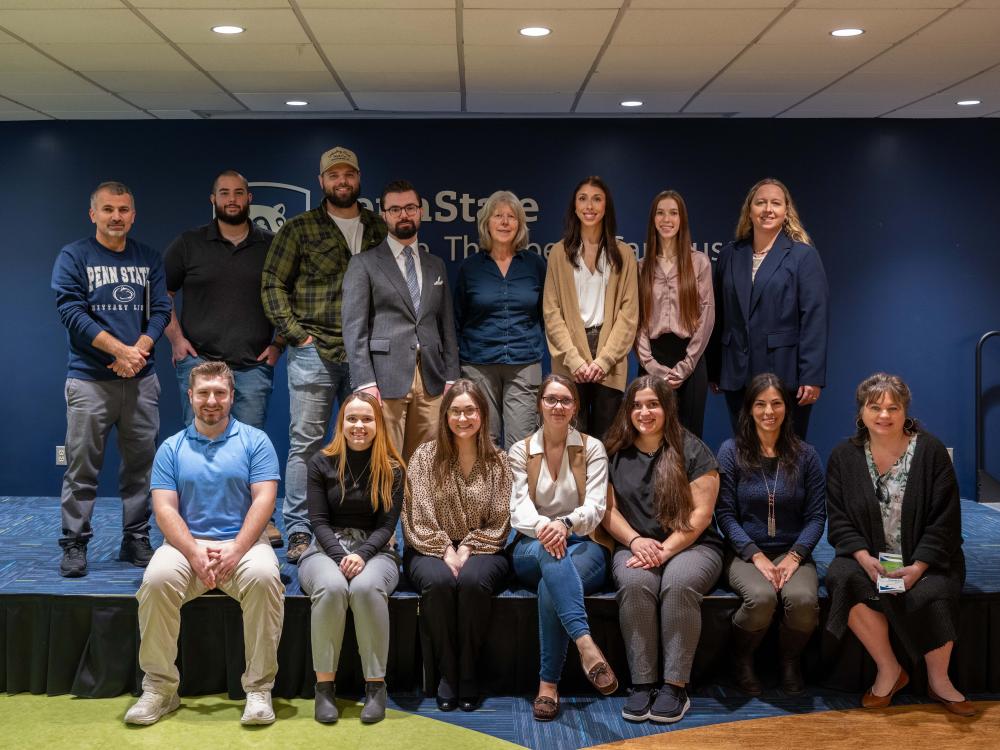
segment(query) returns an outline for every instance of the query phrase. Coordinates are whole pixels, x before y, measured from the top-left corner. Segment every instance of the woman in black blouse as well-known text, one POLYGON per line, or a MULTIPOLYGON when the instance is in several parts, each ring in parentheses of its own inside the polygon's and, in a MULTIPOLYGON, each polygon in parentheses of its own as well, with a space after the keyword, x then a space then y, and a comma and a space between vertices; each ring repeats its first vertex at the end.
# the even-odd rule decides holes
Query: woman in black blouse
POLYGON ((711 523, 720 481, 714 455, 703 442, 679 424, 675 394, 664 378, 646 375, 636 379, 625 392, 624 399, 606 439, 610 483, 607 509, 602 524, 618 543, 612 560, 621 625, 633 686, 622 713, 626 720, 671 723, 681 720, 690 706, 686 689, 701 628, 701 599, 717 581, 722 567, 722 540, 711 523))
POLYGON ((380 405, 376 399, 365 392, 355 392, 341 406, 336 434, 330 444, 311 459, 308 468, 307 499, 314 540, 299 562, 299 578, 302 589, 312 597, 311 631, 313 662, 316 675, 315 720, 328 724, 338 720, 335 698, 335 680, 348 606, 352 608, 358 645, 366 681, 366 698, 360 721, 371 724, 384 718, 387 696, 384 682, 389 643, 388 595, 395 589, 399 578, 399 563, 395 548, 395 531, 405 493, 404 463, 388 438, 380 405))

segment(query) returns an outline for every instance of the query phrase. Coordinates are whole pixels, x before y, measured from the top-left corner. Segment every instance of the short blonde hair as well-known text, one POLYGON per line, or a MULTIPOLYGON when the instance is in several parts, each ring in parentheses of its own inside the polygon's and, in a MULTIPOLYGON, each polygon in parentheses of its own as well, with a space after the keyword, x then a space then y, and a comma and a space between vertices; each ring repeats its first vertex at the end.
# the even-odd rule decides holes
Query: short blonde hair
POLYGON ((522 249, 528 244, 528 232, 525 212, 519 198, 511 191, 499 190, 489 196, 477 216, 477 221, 480 248, 487 251, 491 249, 492 239, 489 233, 489 220, 500 204, 509 206, 514 212, 518 222, 518 230, 513 243, 515 252, 522 249))

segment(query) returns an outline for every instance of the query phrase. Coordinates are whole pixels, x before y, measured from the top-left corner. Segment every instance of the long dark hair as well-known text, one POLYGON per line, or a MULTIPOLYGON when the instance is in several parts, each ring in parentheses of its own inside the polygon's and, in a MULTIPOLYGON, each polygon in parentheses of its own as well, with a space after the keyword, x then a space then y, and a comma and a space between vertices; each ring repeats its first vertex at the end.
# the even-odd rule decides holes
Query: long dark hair
POLYGON ((657 376, 647 375, 635 379, 625 392, 623 401, 609 430, 605 442, 609 457, 634 444, 639 434, 631 420, 637 391, 650 388, 655 394, 664 412, 664 426, 662 438, 662 449, 655 463, 653 473, 653 494, 657 519, 664 530, 691 531, 690 518, 693 508, 693 499, 685 465, 684 450, 684 431, 678 419, 676 397, 666 380, 657 376))
POLYGON ((603 253, 615 273, 621 273, 623 266, 623 261, 618 250, 616 236, 617 226, 614 202, 609 187, 599 176, 588 176, 580 181, 572 191, 565 219, 564 233, 562 238, 564 250, 571 265, 577 269, 582 242, 581 222, 576 214, 576 195, 584 185, 590 185, 603 191, 605 198, 605 211, 602 223, 602 234, 598 248, 597 263, 603 253))
POLYGON ((790 393, 779 377, 772 373, 762 373, 754 377, 745 391, 743 402, 739 417, 735 440, 739 465, 745 470, 756 470, 762 467, 762 451, 756 424, 753 418, 753 404, 762 393, 770 388, 774 388, 780 395, 785 407, 785 412, 774 449, 780 465, 790 479, 796 477, 802 444, 794 429, 793 418, 794 402, 790 393))
POLYGON ((676 237, 677 249, 676 264, 678 275, 678 297, 681 322, 692 336, 697 328, 700 316, 700 302, 698 296, 697 281, 691 254, 692 243, 687 208, 682 196, 674 190, 664 190, 655 196, 652 203, 647 224, 646 249, 642 266, 639 273, 639 331, 644 330, 651 320, 652 308, 653 285, 657 259, 660 249, 660 238, 655 225, 656 212, 660 202, 665 199, 674 199, 678 208, 680 225, 676 237))
POLYGON ((495 479, 496 473, 502 466, 498 451, 492 440, 489 428, 490 412, 487 400, 480 387, 473 381, 459 378, 442 398, 436 441, 436 451, 432 466, 432 472, 435 488, 443 489, 449 480, 456 481, 452 475, 452 462, 458 455, 455 438, 448 424, 448 411, 456 398, 461 395, 469 395, 479 412, 480 418, 480 428, 476 435, 476 446, 477 462, 481 462, 488 476, 495 479))

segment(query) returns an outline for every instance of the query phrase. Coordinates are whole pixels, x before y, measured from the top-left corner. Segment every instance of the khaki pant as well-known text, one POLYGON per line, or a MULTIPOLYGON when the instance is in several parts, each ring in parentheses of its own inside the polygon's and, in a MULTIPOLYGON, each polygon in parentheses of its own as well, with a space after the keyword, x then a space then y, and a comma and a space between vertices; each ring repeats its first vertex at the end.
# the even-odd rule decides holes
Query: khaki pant
MULTIPOLYGON (((207 589, 194 573, 187 559, 179 550, 165 542, 156 551, 145 572, 142 584, 137 593, 140 634, 139 662, 144 673, 143 690, 168 695, 178 691, 179 674, 175 665, 180 624, 180 609, 183 604, 205 593, 207 589)), ((277 648, 282 628, 284 609, 284 587, 280 580, 278 560, 263 534, 240 561, 232 575, 219 589, 238 601, 243 611, 246 669, 242 677, 243 691, 263 691, 272 689, 277 669, 277 648)), ((219 542, 198 540, 199 545, 211 545, 219 542)))
POLYGON ((398 399, 384 399, 382 406, 387 430, 390 439, 405 461, 409 461, 410 456, 421 443, 435 439, 438 426, 440 406, 444 394, 432 397, 425 391, 420 372, 420 359, 418 354, 411 390, 403 397, 398 399))

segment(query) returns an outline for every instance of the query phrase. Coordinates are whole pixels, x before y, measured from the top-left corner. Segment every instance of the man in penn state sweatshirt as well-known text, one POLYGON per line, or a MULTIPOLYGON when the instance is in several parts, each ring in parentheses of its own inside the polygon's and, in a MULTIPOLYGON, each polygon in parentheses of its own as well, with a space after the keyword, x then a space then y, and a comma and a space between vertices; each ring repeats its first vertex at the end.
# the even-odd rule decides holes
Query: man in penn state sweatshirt
POLYGON ((60 318, 68 333, 69 351, 65 397, 67 405, 66 469, 61 490, 62 525, 60 574, 68 578, 87 575, 87 545, 92 535, 91 520, 107 438, 112 426, 116 427, 120 455, 119 490, 123 505, 123 537, 118 559, 145 568, 153 554, 148 539, 151 503, 149 486, 159 424, 158 401, 160 386, 154 370, 153 348, 170 319, 171 303, 166 291, 161 256, 151 248, 126 237, 136 217, 131 189, 119 182, 103 182, 92 193, 89 216, 96 227, 96 235, 64 246, 55 261, 52 278, 60 318))

